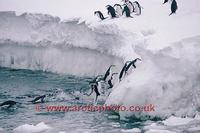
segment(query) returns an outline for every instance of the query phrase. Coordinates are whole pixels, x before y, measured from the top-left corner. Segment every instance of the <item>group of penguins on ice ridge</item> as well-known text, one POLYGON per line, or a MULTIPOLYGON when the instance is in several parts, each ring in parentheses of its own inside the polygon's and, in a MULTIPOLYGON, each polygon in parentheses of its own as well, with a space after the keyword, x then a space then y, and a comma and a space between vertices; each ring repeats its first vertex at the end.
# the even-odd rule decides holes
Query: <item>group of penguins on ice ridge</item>
MULTIPOLYGON (((124 12, 126 17, 134 18, 131 15, 131 13, 135 13, 137 15, 141 15, 141 11, 143 7, 140 5, 138 1, 130 2, 132 1, 127 0, 123 0, 121 1, 125 3, 123 5, 117 4, 113 5, 115 6, 108 5, 106 6, 108 13, 108 15, 112 18, 114 18, 119 17, 124 15, 124 12)), ((178 8, 176 0, 171 0, 172 1, 171 4, 171 14, 170 12, 169 16, 175 13, 178 8)), ((103 13, 100 11, 95 11, 94 14, 98 16, 101 20, 103 20, 109 17, 104 17, 103 13)), ((169 0, 164 0, 163 4, 167 3, 169 0)))
MULTIPOLYGON (((89 96, 94 92, 95 92, 95 99, 94 103, 96 104, 98 98, 101 94, 100 95, 99 87, 101 90, 101 82, 102 82, 108 86, 107 89, 109 89, 113 88, 113 82, 112 84, 113 76, 118 74, 119 73, 112 73, 111 70, 112 67, 115 67, 115 65, 110 65, 110 66, 107 70, 104 75, 100 75, 96 76, 93 80, 92 79, 89 83, 91 90, 91 92, 89 94, 85 93, 82 92, 82 88, 80 91, 81 94, 89 96)), ((123 76, 127 75, 128 72, 131 68, 132 67, 136 69, 136 64, 135 64, 138 60, 141 61, 141 59, 140 58, 136 58, 136 59, 129 61, 126 62, 122 68, 119 74, 119 83, 120 82, 123 76)), ((33 103, 31 104, 44 103, 45 101, 45 97, 50 96, 52 95, 44 94, 46 95, 41 95, 34 98, 33 100, 27 102, 33 103)), ((3 107, 8 109, 13 106, 17 104, 22 104, 20 103, 12 100, 8 100, 0 104, 0 107, 3 107)), ((75 100, 79 100, 80 99, 79 96, 76 96, 73 94, 70 95, 74 96, 75 100)))

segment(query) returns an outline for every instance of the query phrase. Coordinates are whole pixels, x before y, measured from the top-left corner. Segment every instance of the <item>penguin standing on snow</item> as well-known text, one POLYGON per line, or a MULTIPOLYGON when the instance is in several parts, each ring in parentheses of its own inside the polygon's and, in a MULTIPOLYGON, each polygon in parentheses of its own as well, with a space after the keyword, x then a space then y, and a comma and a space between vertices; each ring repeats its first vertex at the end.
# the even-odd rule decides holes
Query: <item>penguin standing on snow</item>
POLYGON ((132 1, 126 0, 124 1, 128 8, 129 8, 130 12, 130 13, 134 12, 135 9, 133 3, 131 2, 132 1))
POLYGON ((119 4, 115 4, 113 7, 115 8, 116 14, 118 17, 122 16, 123 9, 121 5, 119 4))
POLYGON ((127 5, 125 3, 124 8, 122 13, 123 15, 125 11, 125 13, 126 17, 130 17, 133 18, 131 15, 130 11, 127 5))
POLYGON ((141 15, 141 8, 142 8, 138 1, 134 1, 136 2, 133 2, 133 4, 135 11, 133 12, 136 12, 136 15, 141 15))
POLYGON ((96 15, 102 20, 106 19, 103 15, 101 11, 96 11, 95 10, 94 15, 96 15))
POLYGON ((169 16, 175 13, 176 13, 176 11, 178 8, 176 0, 172 0, 171 7, 171 14, 170 12, 169 16))
POLYGON ((115 18, 116 16, 115 10, 111 5, 107 5, 106 7, 108 11, 108 15, 112 16, 111 17, 111 18, 115 18))

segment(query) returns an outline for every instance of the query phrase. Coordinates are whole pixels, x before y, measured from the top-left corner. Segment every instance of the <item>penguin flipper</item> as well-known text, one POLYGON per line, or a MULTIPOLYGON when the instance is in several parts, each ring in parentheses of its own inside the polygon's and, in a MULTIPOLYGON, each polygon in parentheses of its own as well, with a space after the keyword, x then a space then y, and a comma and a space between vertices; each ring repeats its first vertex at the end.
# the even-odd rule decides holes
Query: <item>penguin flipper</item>
POLYGON ((105 17, 101 20, 104 20, 108 18, 109 17, 105 17))
POLYGON ((174 13, 173 12, 168 15, 170 16, 174 13))

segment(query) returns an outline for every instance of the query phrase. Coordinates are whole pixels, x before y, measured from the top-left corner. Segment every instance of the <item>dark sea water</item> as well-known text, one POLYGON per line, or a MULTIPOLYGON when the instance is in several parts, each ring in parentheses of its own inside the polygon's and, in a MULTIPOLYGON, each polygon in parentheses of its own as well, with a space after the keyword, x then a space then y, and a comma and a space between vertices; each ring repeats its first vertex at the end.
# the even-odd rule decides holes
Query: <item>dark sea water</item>
MULTIPOLYGON (((84 111, 73 111, 63 112, 55 111, 49 112, 43 108, 49 105, 85 105, 93 103, 93 96, 84 96, 80 95, 81 88, 84 93, 89 91, 88 81, 92 79, 89 77, 79 77, 68 75, 63 75, 46 72, 39 71, 23 70, 17 70, 5 68, 0 68, 0 103, 1 103, 7 100, 13 100, 19 102, 17 105, 9 109, 5 108, 0 108, 0 128, 2 128, 8 132, 13 132, 13 129, 21 125, 28 124, 33 124, 35 125, 41 122, 43 122, 53 129, 47 132, 59 133, 60 131, 64 131, 68 133, 97 132, 105 132, 109 133, 120 132, 124 129, 129 129, 135 127, 140 127, 140 123, 136 122, 128 122, 120 121, 118 116, 111 112, 84 111), (37 96, 46 94, 45 103, 33 104, 29 102, 37 96), (36 110, 36 106, 38 106, 42 109, 36 110), (79 96, 79 100, 75 99, 79 96)), ((103 104, 105 99, 99 101, 99 104, 103 104)))

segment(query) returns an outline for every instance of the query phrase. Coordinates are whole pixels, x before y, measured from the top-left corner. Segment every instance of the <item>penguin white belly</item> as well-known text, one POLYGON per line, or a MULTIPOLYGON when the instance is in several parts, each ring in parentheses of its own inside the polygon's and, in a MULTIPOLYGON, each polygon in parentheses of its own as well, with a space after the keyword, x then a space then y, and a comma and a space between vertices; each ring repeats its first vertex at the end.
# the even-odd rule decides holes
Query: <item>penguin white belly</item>
POLYGON ((139 6, 135 3, 133 3, 134 9, 135 14, 140 15, 140 7, 137 7, 139 6))
POLYGON ((100 15, 98 12, 97 14, 96 14, 99 19, 101 20, 100 15))
POLYGON ((126 4, 128 7, 131 13, 132 11, 133 13, 133 7, 131 3, 127 2, 126 4))
POLYGON ((110 12, 108 14, 111 19, 112 17, 112 16, 110 12))
POLYGON ((119 7, 116 8, 116 12, 119 18, 120 15, 121 17, 122 15, 122 9, 119 7))

